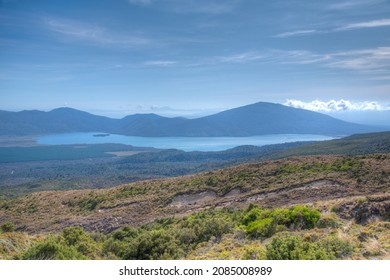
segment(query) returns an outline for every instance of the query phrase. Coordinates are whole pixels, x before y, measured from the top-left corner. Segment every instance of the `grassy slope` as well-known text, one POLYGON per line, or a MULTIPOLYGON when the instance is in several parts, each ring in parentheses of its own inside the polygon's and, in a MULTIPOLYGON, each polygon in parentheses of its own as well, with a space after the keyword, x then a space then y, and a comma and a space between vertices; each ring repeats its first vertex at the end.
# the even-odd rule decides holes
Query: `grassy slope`
POLYGON ((0 259, 390 259, 390 222, 382 221, 389 218, 389 196, 380 195, 346 198, 315 203, 312 207, 298 205, 286 208, 262 209, 252 205, 242 210, 229 208, 205 210, 178 218, 168 218, 155 221, 139 227, 125 227, 110 233, 85 232, 81 227, 69 227, 56 234, 35 236, 17 232, 0 233, 0 259))
POLYGON ((20 229, 31 232, 55 231, 71 225, 82 225, 89 230, 110 231, 126 224, 140 225, 158 218, 194 212, 215 206, 223 206, 239 207, 254 202, 266 207, 277 207, 299 203, 307 203, 338 198, 376 194, 385 194, 389 191, 390 179, 390 155, 379 155, 354 157, 338 156, 319 156, 303 157, 241 165, 224 169, 178 178, 144 181, 109 189, 90 190, 54 191, 35 193, 2 203, 0 210, 0 222, 10 220, 20 229))
POLYGON ((64 259, 164 259, 168 258, 209 259, 261 259, 265 258, 354 259, 390 259, 389 231, 390 195, 390 154, 378 154, 365 156, 321 156, 299 157, 241 165, 205 173, 182 177, 139 182, 110 189, 39 192, 11 200, 0 202, 0 225, 9 222, 14 223, 18 232, 0 234, 0 258, 64 259), (307 204, 321 212, 320 218, 312 223, 292 216, 296 208, 289 208, 298 204, 307 204), (250 222, 247 217, 252 217, 250 203, 275 210, 263 210, 250 222), (119 229, 127 224, 135 227, 119 229), (80 228, 68 228, 74 226, 82 226, 87 232, 80 228), (291 210, 277 210, 281 207, 286 207, 291 210), (293 249, 285 251, 287 244, 293 249))

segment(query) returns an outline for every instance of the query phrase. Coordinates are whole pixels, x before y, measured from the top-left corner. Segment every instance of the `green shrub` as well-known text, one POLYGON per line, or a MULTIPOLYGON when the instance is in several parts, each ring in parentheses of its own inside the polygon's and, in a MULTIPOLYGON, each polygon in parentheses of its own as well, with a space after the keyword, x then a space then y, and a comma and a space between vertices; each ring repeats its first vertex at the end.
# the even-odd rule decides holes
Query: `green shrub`
POLYGON ((11 222, 7 222, 3 224, 2 224, 0 228, 2 232, 11 232, 15 231, 15 227, 11 222))
POLYGON ((90 239, 89 235, 86 234, 83 228, 82 228, 78 226, 76 227, 69 227, 64 229, 62 233, 63 238, 64 236, 65 242, 69 245, 75 245, 78 243, 87 239, 90 239))
POLYGON ((177 238, 180 243, 181 244, 186 245, 190 246, 189 245, 193 244, 199 239, 194 230, 195 229, 187 228, 180 228, 177 234, 177 238))
POLYGON ((52 236, 43 241, 39 243, 32 247, 22 255, 22 259, 41 260, 66 260, 87 259, 82 253, 78 252, 74 246, 67 246, 64 241, 60 238, 52 236))
POLYGON ((267 251, 266 253, 267 259, 276 260, 303 260, 305 259, 310 260, 341 259, 347 257, 353 253, 353 247, 349 242, 341 240, 336 237, 327 237, 314 242, 313 241, 305 240, 299 236, 278 236, 273 239, 271 243, 267 245, 267 251))
POLYGON ((103 245, 103 253, 107 255, 111 255, 113 254, 118 257, 120 258, 124 258, 126 251, 128 250, 129 244, 133 244, 130 242, 124 242, 116 240, 112 238, 106 240, 103 245))
POLYGON ((338 259, 343 258, 345 258, 349 256, 353 253, 354 247, 351 243, 347 241, 341 240, 334 236, 329 236, 325 238, 318 241, 319 245, 326 250, 327 253, 332 256, 338 259))
POLYGON ((261 237, 265 238, 271 236, 277 232, 290 228, 295 229, 310 229, 314 227, 320 218, 320 213, 317 209, 312 209, 306 206, 297 205, 289 209, 276 209, 272 210, 253 207, 245 215, 242 222, 246 227, 247 233, 254 238, 261 237))
POLYGON ((149 232, 144 232, 137 237, 137 238, 130 241, 129 242, 123 256, 124 259, 137 260, 148 260, 171 259, 178 259, 183 253, 179 246, 177 242, 172 235, 163 230, 153 230, 149 232))
POLYGON ((291 216, 291 210, 289 209, 274 209, 270 214, 270 215, 274 220, 276 224, 281 225, 288 226, 292 223, 291 216))
POLYGON ((309 229, 314 228, 316 224, 320 217, 320 213, 319 211, 315 209, 311 209, 305 206, 303 206, 297 205, 291 209, 291 214, 290 212, 291 218, 292 223, 296 229, 309 229))
POLYGON ((260 246, 251 246, 247 248, 246 249, 242 257, 243 260, 262 260, 266 259, 266 252, 264 248, 260 246))
POLYGON ((247 232, 250 236, 255 238, 262 237, 264 238, 272 236, 276 231, 276 223, 275 223, 273 218, 266 218, 264 219, 255 221, 250 223, 247 227, 247 232))
MULTIPOLYGON (((95 241, 83 228, 76 226, 78 227, 70 227, 63 230, 61 234, 55 236, 51 235, 44 240, 37 243, 22 255, 22 259, 51 259, 55 260, 90 259, 98 259, 102 257, 102 243, 95 241)), ((98 239, 103 239, 100 234, 98 239)))
POLYGON ((269 217, 272 211, 268 209, 264 209, 254 206, 253 205, 249 211, 249 207, 244 217, 242 223, 245 225, 247 225, 252 222, 256 220, 257 220, 269 217))
POLYGON ((129 226, 126 226, 113 232, 112 237, 116 240, 123 240, 126 238, 135 238, 138 234, 138 230, 134 228, 129 226))
POLYGON ((302 245, 301 244, 301 239, 300 239, 296 236, 293 236, 289 237, 277 237, 273 239, 271 244, 267 245, 267 249, 266 254, 267 259, 276 260, 288 260, 297 259, 295 258, 294 257, 294 253, 297 247, 302 245))

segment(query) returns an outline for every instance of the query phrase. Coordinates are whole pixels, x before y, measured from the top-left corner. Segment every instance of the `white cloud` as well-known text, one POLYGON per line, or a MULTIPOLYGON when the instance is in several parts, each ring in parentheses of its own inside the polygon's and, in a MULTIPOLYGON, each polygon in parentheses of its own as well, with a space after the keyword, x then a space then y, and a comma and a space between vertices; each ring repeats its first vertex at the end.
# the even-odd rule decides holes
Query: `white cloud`
POLYGON ((55 33, 68 38, 89 43, 92 44, 105 46, 128 47, 132 47, 152 43, 148 38, 126 34, 119 34, 107 29, 100 26, 70 19, 60 18, 44 18, 44 26, 49 30, 55 33))
POLYGON ((353 1, 347 1, 335 3, 328 6, 327 9, 332 10, 339 10, 341 11, 348 10, 356 8, 362 8, 362 6, 370 6, 380 4, 384 2, 386 2, 386 0, 355 0, 353 1))
POLYGON ((354 29, 370 28, 379 27, 390 26, 390 19, 382 19, 378 20, 375 20, 366 22, 354 23, 348 24, 346 25, 335 29, 335 31, 349 30, 354 29))
POLYGON ((273 50, 267 54, 267 59, 275 63, 286 64, 316 64, 323 67, 332 68, 344 69, 368 73, 370 76, 379 74, 375 71, 378 71, 380 76, 388 76, 390 73, 389 69, 390 61, 390 47, 377 47, 379 48, 356 50, 352 50, 341 52, 320 53, 316 53, 304 50, 293 50, 289 51, 281 50, 273 50))
POLYGON ((318 31, 313 29, 309 29, 311 30, 299 30, 288 32, 281 33, 274 36, 273 37, 279 38, 283 38, 297 36, 307 35, 309 34, 318 33, 318 31))
POLYGON ((192 13, 215 14, 223 14, 232 12, 235 8, 239 2, 239 0, 180 0, 167 0, 163 2, 167 8, 177 13, 192 13))
POLYGON ((269 59, 272 61, 283 64, 306 64, 321 63, 330 61, 332 55, 328 54, 318 54, 305 50, 292 50, 288 51, 282 50, 272 50, 269 54, 269 59))
POLYGON ((158 66, 165 67, 172 66, 178 63, 176 61, 162 60, 158 60, 156 61, 148 61, 144 62, 144 65, 151 66, 158 66))
POLYGON ((354 102, 346 100, 340 99, 342 100, 336 100, 324 101, 316 100, 309 102, 299 101, 301 100, 288 99, 284 104, 284 105, 296 108, 304 109, 313 111, 326 112, 354 111, 377 111, 388 110, 389 108, 378 103, 378 102, 374 101, 354 102))
POLYGON ((390 47, 379 47, 374 49, 354 50, 350 50, 352 51, 334 53, 330 54, 332 61, 327 65, 330 67, 342 68, 346 69, 355 70, 368 70, 381 69, 388 70, 390 63, 390 47))
POLYGON ((166 10, 177 13, 188 14, 192 13, 207 14, 223 14, 232 12, 237 5, 241 0, 157 0, 128 0, 129 4, 144 6, 153 6, 154 8, 166 10))
POLYGON ((128 0, 129 3, 135 5, 139 5, 146 6, 151 4, 154 2, 151 0, 128 0))
POLYGON ((187 67, 197 67, 214 65, 223 64, 250 63, 248 62, 259 61, 264 61, 268 56, 268 54, 262 54, 258 52, 243 52, 245 53, 230 54, 232 55, 222 56, 217 56, 211 57, 201 60, 197 62, 187 64, 187 67))
POLYGON ((218 63, 238 63, 252 61, 261 59, 265 57, 265 56, 260 54, 256 52, 246 52, 244 53, 236 54, 228 56, 224 56, 216 57, 211 60, 213 60, 218 63))
MULTIPOLYGON (((333 29, 315 30, 317 29, 308 29, 298 30, 287 32, 282 33, 274 35, 273 37, 278 38, 285 38, 297 36, 310 35, 322 33, 329 33, 359 29, 373 28, 390 26, 390 19, 379 19, 381 20, 376 20, 364 22, 352 23, 346 24, 333 29)), ((344 3, 346 5, 350 3, 344 3)))
POLYGON ((371 49, 352 50, 341 52, 317 53, 305 50, 269 50, 261 52, 256 51, 246 52, 222 56, 216 56, 207 58, 194 63, 188 63, 187 67, 199 67, 211 65, 226 64, 248 63, 271 64, 290 64, 309 65, 313 64, 322 67, 334 69, 343 69, 360 72, 368 75, 367 79, 387 80, 390 75, 390 47, 380 47, 371 49))

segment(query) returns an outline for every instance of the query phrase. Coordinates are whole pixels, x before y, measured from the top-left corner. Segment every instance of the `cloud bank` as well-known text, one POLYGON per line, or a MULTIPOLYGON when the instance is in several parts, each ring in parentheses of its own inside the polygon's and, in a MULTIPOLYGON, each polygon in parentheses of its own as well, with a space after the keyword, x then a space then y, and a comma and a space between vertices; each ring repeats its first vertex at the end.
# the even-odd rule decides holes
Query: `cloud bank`
POLYGON ((309 102, 299 101, 301 100, 288 99, 284 104, 284 105, 296 108, 304 109, 313 111, 324 112, 329 112, 352 111, 376 111, 389 110, 390 108, 382 105, 375 101, 356 102, 340 99, 342 100, 336 100, 324 101, 316 100, 309 102))

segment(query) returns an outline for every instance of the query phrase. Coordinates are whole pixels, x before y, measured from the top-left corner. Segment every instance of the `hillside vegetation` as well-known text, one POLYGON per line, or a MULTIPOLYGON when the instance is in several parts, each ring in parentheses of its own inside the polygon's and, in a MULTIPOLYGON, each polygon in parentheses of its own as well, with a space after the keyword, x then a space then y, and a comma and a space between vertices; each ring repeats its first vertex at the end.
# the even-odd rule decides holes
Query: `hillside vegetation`
POLYGON ((36 236, 13 232, 0 233, 0 259, 36 259, 40 260, 57 259, 144 259, 148 260, 167 259, 264 259, 279 260, 302 259, 390 259, 390 222, 376 219, 364 223, 356 216, 348 219, 343 216, 347 213, 340 209, 352 204, 363 210, 364 204, 379 205, 385 197, 367 197, 354 200, 340 200, 315 207, 298 205, 288 208, 264 209, 252 204, 247 208, 242 210, 228 208, 222 209, 210 209, 187 215, 181 218, 165 218, 139 227, 127 226, 106 234, 95 232, 87 232, 80 226, 64 228, 60 233, 36 236))
POLYGON ((377 154, 362 156, 309 156, 246 164, 184 177, 144 181, 109 189, 40 192, 0 202, 0 224, 10 224, 17 231, 15 237, 8 232, 2 234, 0 240, 4 240, 3 258, 62 259, 84 258, 165 259, 178 258, 203 259, 284 258, 298 259, 389 258, 390 168, 390 154, 377 154))

